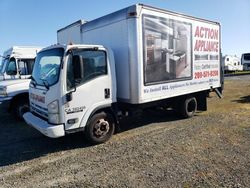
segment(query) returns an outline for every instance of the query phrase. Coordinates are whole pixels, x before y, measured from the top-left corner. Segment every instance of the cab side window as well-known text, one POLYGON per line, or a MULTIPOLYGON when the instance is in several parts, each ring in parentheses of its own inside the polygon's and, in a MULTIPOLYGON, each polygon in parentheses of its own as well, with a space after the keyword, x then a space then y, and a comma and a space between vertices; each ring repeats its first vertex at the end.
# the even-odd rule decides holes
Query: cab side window
POLYGON ((83 76, 81 82, 82 83, 83 83, 89 80, 93 79, 102 75, 106 75, 107 73, 107 68, 106 55, 104 51, 84 51, 80 53, 79 54, 80 58, 83 64, 83 76))
POLYGON ((106 53, 105 51, 85 50, 78 50, 73 52, 74 55, 71 54, 68 61, 67 66, 67 89, 69 90, 74 86, 80 85, 85 83, 86 82, 101 76, 107 74, 107 68, 106 53), (77 68, 73 66, 75 65, 73 64, 77 64, 77 68))
POLYGON ((75 83, 74 76, 74 72, 72 62, 72 54, 70 54, 68 58, 67 67, 67 90, 69 90, 74 87, 74 81, 75 83))
POLYGON ((26 63, 23 61, 18 61, 19 73, 21 75, 27 75, 27 70, 26 63))
POLYGON ((31 75, 32 73, 32 71, 34 63, 34 59, 23 59, 19 61, 18 62, 19 71, 20 75, 31 75))

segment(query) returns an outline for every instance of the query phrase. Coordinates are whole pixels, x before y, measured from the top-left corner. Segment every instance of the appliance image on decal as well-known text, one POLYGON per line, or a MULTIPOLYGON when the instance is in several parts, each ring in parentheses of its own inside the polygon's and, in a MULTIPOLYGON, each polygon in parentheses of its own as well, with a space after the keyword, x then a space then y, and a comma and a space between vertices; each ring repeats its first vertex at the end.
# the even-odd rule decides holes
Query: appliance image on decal
POLYGON ((190 79, 192 75, 192 62, 191 51, 192 47, 191 36, 192 28, 191 23, 181 22, 181 21, 148 15, 143 15, 143 28, 144 50, 144 82, 147 84, 158 82, 163 82, 181 79, 190 79))

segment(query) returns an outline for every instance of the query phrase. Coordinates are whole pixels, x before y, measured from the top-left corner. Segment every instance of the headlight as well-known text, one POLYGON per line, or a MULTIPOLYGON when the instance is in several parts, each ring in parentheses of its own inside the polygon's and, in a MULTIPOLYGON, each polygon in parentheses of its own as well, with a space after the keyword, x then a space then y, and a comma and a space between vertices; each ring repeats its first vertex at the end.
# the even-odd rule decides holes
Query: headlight
POLYGON ((59 110, 59 103, 57 99, 56 101, 54 101, 49 104, 48 105, 48 122, 52 124, 58 124, 60 123, 59 110))
POLYGON ((55 113, 59 113, 59 107, 58 100, 56 100, 54 101, 49 104, 48 105, 48 113, 55 114, 55 113))
POLYGON ((0 87, 0 95, 5 96, 7 96, 7 88, 5 87, 0 87))

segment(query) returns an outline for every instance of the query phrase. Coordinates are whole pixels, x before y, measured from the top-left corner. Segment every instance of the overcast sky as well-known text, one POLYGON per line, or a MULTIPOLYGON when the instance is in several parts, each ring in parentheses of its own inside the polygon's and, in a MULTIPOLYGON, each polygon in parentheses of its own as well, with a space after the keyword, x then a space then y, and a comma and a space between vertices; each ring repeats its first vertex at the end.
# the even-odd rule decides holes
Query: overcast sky
POLYGON ((56 43, 57 38, 56 35, 57 30, 71 23, 80 19, 88 20, 89 21, 115 11, 126 7, 136 3, 141 3, 190 15, 220 22, 222 27, 222 53, 225 54, 241 56, 242 53, 250 52, 250 0, 165 0, 146 0, 142 1, 126 0, 69 0, 0 0, 0 56, 7 49, 14 45, 24 45, 47 46, 56 43))

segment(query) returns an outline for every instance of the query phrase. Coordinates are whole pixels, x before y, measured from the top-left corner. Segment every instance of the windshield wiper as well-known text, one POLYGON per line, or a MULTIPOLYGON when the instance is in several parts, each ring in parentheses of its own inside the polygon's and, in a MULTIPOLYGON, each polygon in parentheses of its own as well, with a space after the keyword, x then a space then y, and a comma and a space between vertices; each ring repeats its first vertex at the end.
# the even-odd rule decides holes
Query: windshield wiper
POLYGON ((47 80, 45 79, 41 79, 43 83, 47 90, 49 90, 49 84, 47 80))
POLYGON ((37 82, 32 75, 31 75, 30 79, 34 82, 32 82, 35 88, 37 86, 37 82))

